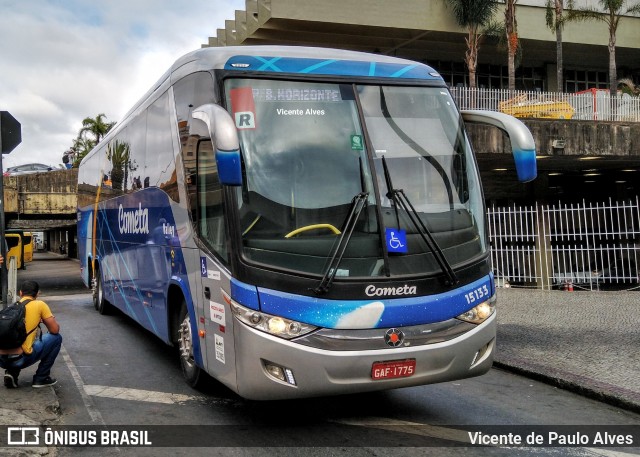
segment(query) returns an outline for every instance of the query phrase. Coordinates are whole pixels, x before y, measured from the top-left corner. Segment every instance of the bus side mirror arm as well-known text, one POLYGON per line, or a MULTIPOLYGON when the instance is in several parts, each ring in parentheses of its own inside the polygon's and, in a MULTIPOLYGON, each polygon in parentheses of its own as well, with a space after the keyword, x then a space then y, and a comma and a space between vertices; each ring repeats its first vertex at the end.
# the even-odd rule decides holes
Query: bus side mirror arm
POLYGON ((507 134, 510 140, 512 152, 514 158, 518 179, 522 182, 529 182, 536 178, 537 171, 535 143, 531 133, 524 123, 512 116, 503 113, 485 110, 462 110, 461 113, 465 123, 478 123, 495 126, 507 134))
POLYGON ((211 139, 215 147, 215 156, 219 179, 222 185, 237 186, 242 185, 242 174, 239 141, 236 127, 233 120, 227 111, 215 104, 206 104, 195 108, 192 112, 192 121, 189 130, 189 134, 211 139))

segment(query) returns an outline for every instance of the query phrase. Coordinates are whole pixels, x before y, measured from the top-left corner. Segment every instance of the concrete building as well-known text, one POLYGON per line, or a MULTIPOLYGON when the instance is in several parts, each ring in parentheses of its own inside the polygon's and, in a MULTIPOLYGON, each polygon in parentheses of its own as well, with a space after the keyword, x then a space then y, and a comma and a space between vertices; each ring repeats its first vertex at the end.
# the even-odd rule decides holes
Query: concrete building
MULTIPOLYGON (((236 12, 205 46, 222 46, 268 44, 289 44, 343 48, 397 56, 425 62, 438 69, 450 85, 468 84, 464 60, 466 31, 458 26, 446 0, 404 0, 400 2, 377 0, 246 0, 246 10, 236 12)), ((517 88, 531 90, 556 90, 556 34, 545 25, 546 0, 518 0, 517 7, 518 32, 522 46, 521 63, 517 71, 517 88)), ((563 30, 565 81, 565 91, 572 92, 592 87, 605 88, 608 83, 608 29, 605 23, 598 21, 568 23, 563 30)), ((640 17, 628 16, 622 19, 617 31, 616 50, 618 77, 631 77, 640 83, 640 17)), ((494 40, 486 40, 479 53, 478 84, 489 88, 505 88, 507 59, 505 50, 494 40)), ((576 7, 598 6, 597 0, 575 0, 576 7)), ((497 23, 503 21, 504 5, 500 5, 496 18, 497 23)))

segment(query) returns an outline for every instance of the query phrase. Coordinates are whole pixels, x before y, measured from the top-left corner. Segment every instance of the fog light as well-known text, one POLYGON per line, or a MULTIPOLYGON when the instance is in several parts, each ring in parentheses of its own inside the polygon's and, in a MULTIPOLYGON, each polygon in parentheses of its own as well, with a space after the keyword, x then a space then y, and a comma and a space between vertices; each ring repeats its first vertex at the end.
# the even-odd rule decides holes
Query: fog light
POLYGON ((277 365, 270 362, 264 362, 265 369, 270 376, 280 381, 282 381, 294 386, 296 385, 296 381, 292 370, 288 368, 277 365))
POLYGON ((281 367, 274 365, 270 364, 266 364, 265 367, 268 373, 273 377, 282 381, 286 381, 283 369, 281 367))
POLYGON ((470 365, 470 369, 484 362, 491 353, 493 346, 495 340, 492 340, 477 351, 470 365))
POLYGON ((286 368, 284 371, 287 378, 287 381, 289 384, 296 385, 295 379, 293 375, 293 373, 290 369, 286 368))

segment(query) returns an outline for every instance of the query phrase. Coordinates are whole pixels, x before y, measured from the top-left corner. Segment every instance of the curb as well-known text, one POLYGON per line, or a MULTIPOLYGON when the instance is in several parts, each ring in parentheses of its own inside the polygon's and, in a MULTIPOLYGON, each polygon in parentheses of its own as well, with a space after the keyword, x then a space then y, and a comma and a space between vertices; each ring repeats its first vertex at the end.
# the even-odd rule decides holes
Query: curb
POLYGON ((493 367, 519 375, 557 387, 577 394, 595 400, 617 407, 636 413, 640 413, 640 395, 636 392, 610 384, 594 380, 587 377, 555 369, 519 359, 504 358, 501 362, 494 360, 493 367))

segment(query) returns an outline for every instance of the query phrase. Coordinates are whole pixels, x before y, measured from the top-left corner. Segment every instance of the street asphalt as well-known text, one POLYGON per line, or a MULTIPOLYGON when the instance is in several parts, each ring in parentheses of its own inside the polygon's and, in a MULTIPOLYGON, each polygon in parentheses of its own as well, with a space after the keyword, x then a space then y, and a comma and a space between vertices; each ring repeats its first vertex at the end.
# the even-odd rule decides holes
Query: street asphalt
MULTIPOLYGON (((498 310, 497 351, 494 364, 497 368, 507 370, 629 410, 640 412, 640 314, 638 310, 640 291, 545 291, 515 288, 498 289, 498 310)), ((19 389, 7 389, 0 385, 0 425, 54 425, 59 418, 60 408, 55 387, 31 389, 30 382, 35 366, 22 371, 19 389)), ((43 289, 42 298, 55 308, 56 302, 67 300, 91 300, 89 293, 65 297, 63 291, 43 289)), ((29 455, 51 455, 51 449, 29 448, 29 455)), ((63 369, 63 361, 58 361, 53 371, 63 369)), ((23 455, 16 447, 9 455, 23 455)))

